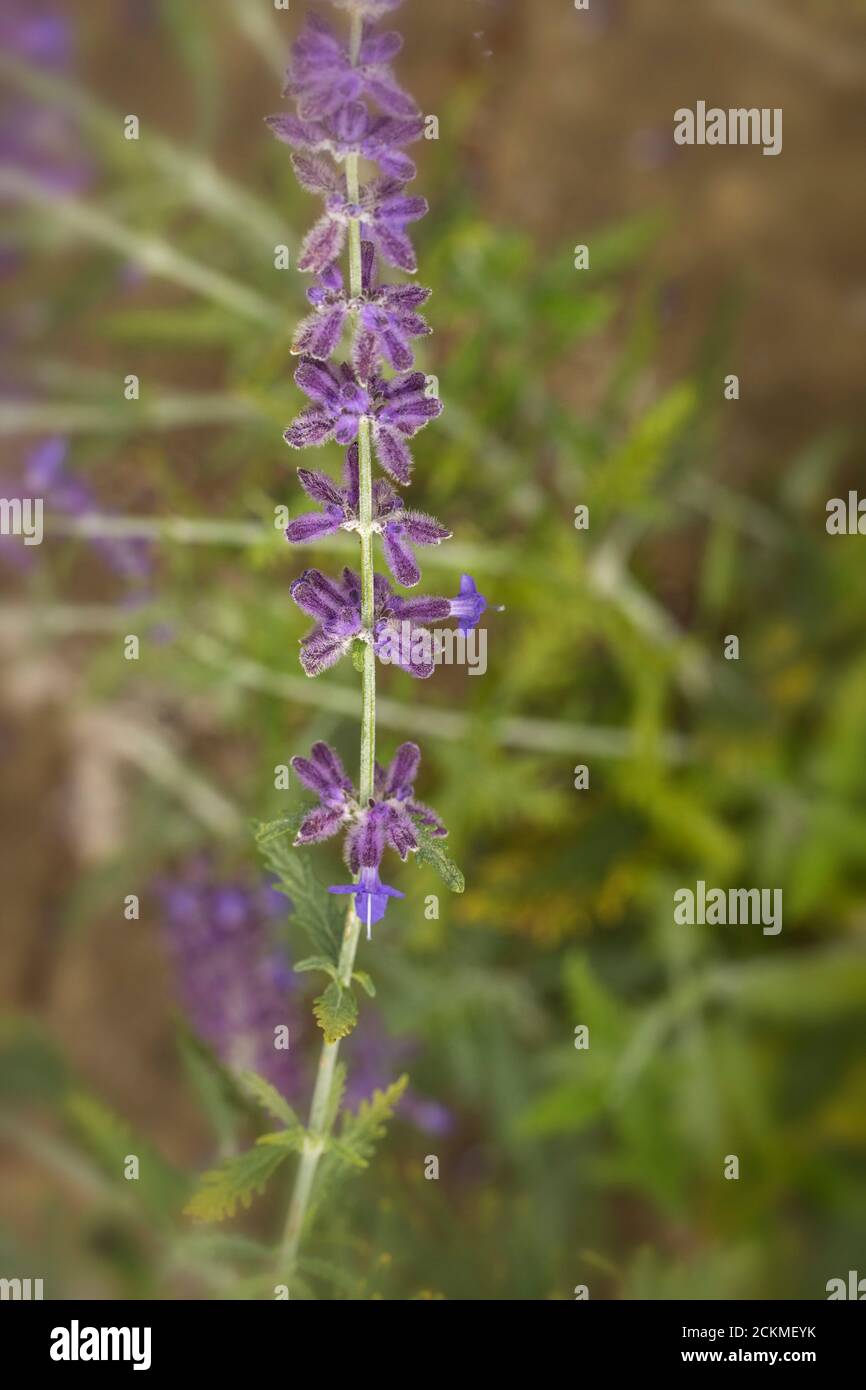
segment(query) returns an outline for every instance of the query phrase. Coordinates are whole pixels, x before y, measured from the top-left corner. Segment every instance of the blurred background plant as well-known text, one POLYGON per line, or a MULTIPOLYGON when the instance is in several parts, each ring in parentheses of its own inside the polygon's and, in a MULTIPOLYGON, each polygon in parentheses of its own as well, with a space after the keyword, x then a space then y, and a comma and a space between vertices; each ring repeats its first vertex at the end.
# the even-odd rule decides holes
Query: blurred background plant
MULTIPOLYGON (((354 1107, 410 1073, 387 1144, 322 1213, 293 1297, 568 1298, 580 1282, 596 1297, 822 1297, 826 1280, 857 1265, 866 1228, 863 1014, 866 856, 866 609, 859 538, 825 535, 825 501, 855 486, 862 431, 862 194, 842 187, 853 93, 866 65, 862 6, 698 5, 687 36, 665 4, 594 3, 587 23, 565 3, 408 3, 406 79, 440 121, 439 139, 419 146, 420 184, 435 212, 419 233, 434 332, 422 354, 447 406, 438 433, 420 436, 412 504, 448 519, 459 539, 426 554, 445 592, 464 568, 507 610, 490 636, 487 675, 447 667, 421 691, 385 674, 378 718, 385 750, 424 727, 424 796, 441 812, 469 887, 428 920, 423 901, 442 887, 423 865, 399 877, 407 896, 360 963, 376 975, 378 1018, 362 1016, 346 1083, 354 1107), (669 138, 675 74, 683 92, 729 104, 785 105, 786 152, 773 162, 745 150, 676 154, 669 138), (672 892, 700 878, 715 886, 782 886, 785 929, 674 927, 672 892), (826 177, 848 215, 798 212, 821 201, 826 177), (737 369, 744 399, 724 402, 722 378, 737 369), (740 1156, 740 1182, 723 1180, 725 1155, 740 1156), (740 636, 740 661, 722 660, 727 633, 740 636), (591 269, 574 269, 575 243, 587 243, 591 269), (590 1049, 574 1049, 576 1025, 589 1025, 590 1049), (664 60, 646 75, 648 41, 664 60)), ((293 1045, 271 1080, 287 1098, 307 1093, 314 1037, 290 903, 276 909, 249 823, 294 812, 296 792, 277 789, 275 771, 322 736, 353 761, 357 694, 351 669, 310 683, 296 665, 303 623, 286 592, 298 565, 272 521, 294 494, 293 462, 279 436, 298 406, 287 348, 306 282, 275 266, 275 246, 295 249, 310 211, 261 121, 273 108, 296 16, 253 1, 1 4, 6 315, 0 369, 3 496, 25 496, 39 478, 49 513, 43 546, 0 548, 3 776, 2 1273, 44 1277, 49 1297, 272 1297, 272 1244, 285 1212, 287 1169, 232 1223, 199 1226, 183 1213, 201 1169, 242 1149, 268 1125, 241 1077, 282 1009, 293 1045), (141 119, 140 139, 122 138, 128 113, 141 119), (126 1155, 140 1157, 140 1180, 124 1179, 126 1155), (139 659, 123 659, 126 635, 139 636, 139 659)))

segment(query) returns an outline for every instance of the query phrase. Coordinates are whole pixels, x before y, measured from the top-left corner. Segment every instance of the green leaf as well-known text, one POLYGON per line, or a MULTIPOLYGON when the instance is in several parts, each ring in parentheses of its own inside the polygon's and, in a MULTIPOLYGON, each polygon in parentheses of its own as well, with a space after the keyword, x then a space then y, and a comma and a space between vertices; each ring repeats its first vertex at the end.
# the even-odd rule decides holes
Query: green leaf
POLYGON ((428 865, 434 869, 453 892, 462 893, 465 888, 465 877, 442 845, 441 839, 433 835, 427 826, 422 823, 419 818, 413 817, 418 843, 416 854, 416 863, 428 865))
POLYGON ((36 1023, 23 1017, 15 1016, 0 1020, 0 1096, 4 1109, 19 1102, 32 1103, 36 1101, 57 1102, 62 1099, 68 1083, 65 1066, 59 1051, 36 1023))
POLYGON ((368 1166, 367 1160, 361 1157, 353 1147, 341 1139, 330 1138, 326 1142, 327 1149, 349 1166, 362 1169, 368 1166))
POLYGON ((369 974, 365 971, 354 971, 352 978, 358 982, 365 991, 369 997, 374 998, 376 994, 375 986, 369 974))
POLYGON ((369 1100, 362 1102, 356 1113, 344 1112, 340 1135, 331 1138, 326 1147, 308 1218, 308 1224, 312 1225, 320 1212, 327 1209, 334 1189, 350 1172, 368 1166, 378 1142, 385 1134, 386 1126, 408 1085, 408 1076, 404 1075, 384 1091, 375 1090, 369 1100))
POLYGON ((351 654, 352 663, 356 672, 360 674, 364 674, 365 656, 365 649, 366 643, 357 639, 352 643, 351 654))
POLYGON ((317 953, 337 965, 343 926, 343 913, 315 876, 308 855, 286 843, 285 835, 278 834, 268 837, 268 827, 258 827, 265 830, 265 839, 257 838, 265 861, 278 878, 278 889, 292 900, 293 918, 306 933, 317 953))
POLYGON ((252 1071, 246 1071, 241 1074, 241 1083, 249 1095, 274 1119, 282 1123, 289 1129, 300 1126, 300 1121, 292 1108, 274 1086, 263 1077, 252 1071))
POLYGON ((284 1149, 288 1152, 300 1152, 303 1148, 307 1133, 299 1124, 295 1128, 272 1132, 259 1137, 256 1142, 262 1145, 284 1149))
POLYGON ((319 998, 314 1001, 313 1010, 318 1023, 324 1034, 326 1042, 333 1043, 350 1034, 357 1022, 358 1012, 357 1002, 351 990, 342 988, 335 980, 319 998))
POLYGON ((390 1120, 408 1085, 408 1075, 404 1075, 384 1091, 375 1090, 369 1100, 362 1101, 356 1113, 345 1116, 335 1152, 336 1156, 348 1161, 347 1155, 352 1154, 351 1162, 356 1166, 366 1167, 374 1153, 376 1145, 386 1132, 386 1123, 390 1120))
POLYGON ((204 1173, 201 1178, 199 1188, 184 1208, 185 1214, 202 1221, 220 1221, 235 1214, 237 1206, 249 1207, 254 1193, 263 1191, 269 1179, 286 1158, 291 1149, 289 1145, 271 1143, 275 1136, 266 1135, 250 1150, 228 1159, 217 1168, 204 1173))
POLYGON ((295 835, 306 813, 302 811, 298 811, 277 818, 267 822, 254 822, 256 843, 261 847, 265 846, 288 835, 295 835))
POLYGON ((321 971, 327 974, 333 980, 338 981, 337 966, 330 960, 322 956, 311 956, 297 963, 294 967, 295 973, 303 973, 315 971, 321 971))

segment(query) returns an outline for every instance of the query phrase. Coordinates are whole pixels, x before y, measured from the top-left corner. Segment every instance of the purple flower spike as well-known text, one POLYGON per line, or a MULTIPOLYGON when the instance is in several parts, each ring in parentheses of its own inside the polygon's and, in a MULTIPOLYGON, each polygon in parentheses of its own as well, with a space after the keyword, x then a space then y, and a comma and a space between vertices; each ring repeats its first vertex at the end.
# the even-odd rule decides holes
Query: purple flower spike
POLYGON ((319 795, 320 805, 309 812, 300 825, 295 842, 300 845, 328 839, 350 820, 354 801, 354 789, 337 754, 321 741, 313 745, 310 760, 298 756, 292 759, 291 766, 301 782, 319 795))
POLYGON ((315 309, 298 325, 291 352, 323 360, 329 359, 337 349, 352 308, 357 309, 358 323, 352 350, 353 363, 358 380, 365 381, 374 376, 381 358, 397 371, 406 371, 414 364, 411 339, 429 334, 431 330, 417 310, 429 299, 430 291, 415 285, 377 285, 375 273, 375 247, 365 240, 362 244, 362 293, 358 301, 349 300, 340 270, 334 265, 326 267, 306 295, 315 309))
POLYGON ((311 15, 295 44, 284 91, 296 99, 299 117, 303 120, 314 121, 336 114, 349 103, 368 95, 388 115, 405 117, 417 115, 416 103, 400 88, 389 66, 402 47, 402 37, 395 32, 373 33, 370 24, 365 24, 357 66, 352 64, 348 47, 324 19, 311 15))
POLYGON ((291 447, 300 449, 323 444, 331 439, 346 445, 356 439, 362 417, 371 420, 374 449, 380 466, 399 482, 408 483, 412 465, 411 453, 405 440, 412 437, 442 410, 442 402, 426 393, 426 379, 422 373, 403 373, 388 381, 379 376, 372 377, 365 388, 347 364, 335 367, 304 356, 295 374, 295 381, 313 402, 283 434, 291 447))
POLYGON ((422 624, 451 616, 451 600, 428 596, 406 599, 395 594, 384 575, 376 574, 374 580, 374 608, 372 630, 363 626, 361 582, 357 574, 346 568, 339 583, 329 579, 316 569, 307 569, 291 586, 291 596, 301 609, 316 620, 316 625, 301 642, 300 661, 307 676, 315 677, 346 655, 354 639, 359 638, 370 643, 381 661, 397 665, 416 678, 425 679, 432 675, 435 663, 432 635, 422 624))
POLYGON ((177 993, 195 1031, 231 1069, 258 1071, 288 1097, 298 1089, 299 1071, 294 1053, 274 1047, 274 1029, 289 1023, 289 996, 297 984, 289 962, 276 942, 275 925, 293 906, 266 882, 225 882, 217 878, 208 857, 198 856, 187 863, 177 877, 156 882, 155 888, 161 907, 164 936, 174 972, 177 993))
MULTIPOLYGON (((420 512, 404 510, 401 500, 384 478, 374 481, 372 498, 373 530, 382 535, 384 554, 390 570, 396 581, 408 588, 420 581, 420 570, 410 545, 438 545, 452 534, 436 520, 420 512)), ((352 531, 358 528, 358 446, 353 444, 347 452, 342 487, 337 487, 326 474, 304 469, 298 469, 299 481, 306 492, 322 508, 321 512, 305 514, 294 519, 286 529, 285 534, 290 543, 304 544, 343 528, 352 531)))
POLYGON ((378 165, 382 173, 405 183, 415 178, 417 171, 413 161, 400 148, 421 138, 425 124, 421 116, 398 117, 385 115, 372 115, 361 102, 350 102, 334 116, 317 121, 303 120, 291 114, 281 113, 266 118, 266 123, 278 140, 295 148, 315 153, 327 153, 340 163, 350 155, 356 155, 378 165))
POLYGON ((382 356, 395 370, 404 371, 412 366, 413 354, 409 345, 412 338, 429 335, 431 330, 425 320, 417 311, 429 298, 431 291, 420 286, 377 284, 375 264, 375 245, 365 240, 362 244, 362 293, 359 311, 359 330, 352 350, 356 370, 363 379, 373 375, 377 357, 382 356))
MULTIPOLYGON (((461 579, 459 596, 450 601, 450 616, 458 618, 458 628, 465 632, 472 630, 478 623, 482 614, 490 606, 485 596, 479 592, 471 575, 463 574, 461 579)), ((503 611, 502 606, 495 607, 493 611, 503 611)))
MULTIPOLYGON (((412 275, 417 259, 407 228, 429 211, 426 201, 405 191, 417 172, 405 148, 425 135, 425 119, 396 81, 391 66, 403 43, 399 33, 377 31, 376 23, 398 7, 401 0, 333 0, 352 17, 351 35, 339 34, 323 18, 310 17, 293 47, 285 92, 295 99, 295 112, 266 118, 273 135, 292 149, 292 165, 303 189, 322 198, 323 213, 303 240, 296 265, 315 277, 308 293, 310 309, 295 333, 291 351, 300 357, 294 379, 310 401, 284 432, 287 444, 298 450, 334 442, 347 447, 341 481, 311 468, 298 468, 298 481, 316 506, 288 523, 285 534, 289 543, 310 544, 340 530, 360 532, 365 579, 347 567, 336 580, 311 567, 291 583, 291 597, 315 623, 300 642, 300 662, 308 676, 317 676, 350 652, 370 650, 382 664, 395 664, 418 680, 431 676, 440 657, 434 624, 455 617, 464 631, 474 627, 489 604, 466 575, 457 598, 399 594, 386 574, 369 572, 370 540, 377 535, 395 584, 411 589, 421 578, 414 547, 441 544, 451 533, 430 515, 406 509, 391 483, 409 484, 414 463, 409 441, 443 410, 423 373, 414 370, 414 340, 431 332, 421 312, 431 292, 415 285, 380 283, 379 261, 412 275), (350 234, 354 249, 348 282, 338 264, 350 234), (369 476, 367 447, 388 478, 369 476), (376 168, 361 184, 361 162, 376 168), (348 361, 339 360, 348 329, 348 361), (363 489, 360 459, 364 449, 363 489)), ((336 753, 318 742, 308 758, 295 758, 292 764, 301 782, 318 796, 300 824, 296 844, 303 845, 341 833, 352 884, 331 886, 330 893, 352 895, 355 913, 370 926, 384 916, 389 898, 404 896, 380 879, 380 864, 388 847, 404 858, 420 849, 421 833, 447 834, 434 811, 413 798, 420 753, 415 743, 402 744, 389 768, 375 767, 372 786, 363 772, 360 793, 350 782, 336 753)), ((371 733, 370 660, 364 670, 363 738, 371 733)))
POLYGON ((450 537, 451 533, 433 518, 416 511, 401 511, 385 524, 383 531, 383 550, 388 567, 396 580, 405 587, 412 587, 420 581, 420 570, 416 559, 407 542, 417 545, 437 545, 450 537))
POLYGON ((351 894, 355 896, 354 911, 359 920, 366 925, 369 940, 371 924, 378 923, 384 917, 389 898, 404 899, 405 894, 389 885, 381 883, 377 868, 362 868, 358 884, 331 886, 328 891, 334 894, 351 894))
POLYGON ((419 821, 439 837, 448 833, 436 814, 414 797, 414 783, 420 763, 420 749, 411 741, 399 746, 388 769, 376 764, 373 796, 363 808, 336 752, 321 741, 313 746, 310 758, 294 757, 291 764, 302 782, 319 795, 319 805, 307 813, 295 840, 296 846, 331 837, 346 826, 347 830, 344 849, 345 863, 359 882, 329 888, 330 893, 356 895, 355 913, 369 925, 383 918, 388 897, 404 897, 402 893, 380 882, 378 872, 386 847, 394 849, 403 860, 419 847, 415 823, 419 821))
POLYGON ((360 218, 376 248, 388 264, 412 274, 417 270, 417 261, 412 244, 405 230, 406 224, 423 218, 430 208, 424 198, 405 195, 400 179, 375 179, 363 189, 361 195, 360 218))
POLYGON ((426 215, 429 206, 424 198, 407 196, 400 178, 378 178, 363 187, 358 205, 347 201, 344 177, 312 157, 293 155, 293 161, 302 187, 325 196, 325 213, 306 236, 299 253, 298 268, 303 272, 320 273, 341 254, 345 243, 349 220, 358 220, 366 230, 367 237, 389 264, 413 274, 417 267, 414 249, 405 230, 407 223, 418 220, 426 215))

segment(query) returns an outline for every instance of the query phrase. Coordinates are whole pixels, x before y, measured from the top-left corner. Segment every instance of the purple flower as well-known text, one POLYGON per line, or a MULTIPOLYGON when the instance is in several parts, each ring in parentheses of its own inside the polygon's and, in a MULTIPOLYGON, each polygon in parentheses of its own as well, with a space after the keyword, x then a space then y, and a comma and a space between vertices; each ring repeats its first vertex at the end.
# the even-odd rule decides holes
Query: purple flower
MULTIPOLYGON (((373 530, 381 534, 385 557, 394 579, 410 588, 420 580, 420 570, 410 545, 438 545, 452 534, 437 521, 421 512, 404 510, 401 499, 385 479, 377 479, 372 484, 373 530)), ((302 515, 294 519, 285 530, 286 538, 292 543, 305 543, 335 532, 342 528, 350 531, 358 528, 359 484, 358 446, 354 443, 347 452, 343 473, 344 485, 340 488, 324 473, 298 468, 298 480, 310 497, 319 504, 321 511, 302 515)))
MULTIPOLYGON (((72 518, 81 518, 100 513, 93 490, 67 469, 68 441, 61 436, 52 436, 40 442, 27 456, 24 462, 22 482, 16 489, 18 495, 42 498, 49 510, 72 518)), ((114 573, 127 580, 141 581, 150 577, 153 567, 152 546, 143 538, 94 537, 89 541, 93 550, 114 573)))
POLYGON ((403 373, 387 381, 379 375, 372 376, 363 386, 347 363, 336 367, 305 356, 295 374, 295 381, 314 403, 303 412, 283 434, 290 446, 298 449, 321 445, 332 439, 347 446, 357 438, 361 418, 371 420, 374 449, 380 466, 399 482, 408 483, 413 458, 406 442, 442 411, 439 399, 426 394, 426 379, 422 373, 403 373))
MULTIPOLYGON (((466 632, 472 630, 478 623, 482 614, 490 606, 486 597, 479 592, 472 575, 464 574, 461 577, 459 596, 450 601, 449 616, 457 617, 459 630, 466 632)), ((503 611, 502 607, 498 606, 493 611, 503 611)))
POLYGON ((357 794, 337 753, 322 741, 313 745, 310 758, 296 757, 292 759, 292 767, 303 784, 319 796, 320 805, 307 814, 297 833, 295 844, 310 843, 329 838, 350 821, 357 808, 357 794))
POLYGON ((331 894, 342 895, 354 894, 355 898, 354 909, 357 918, 366 924, 369 938, 371 925, 378 922, 384 917, 389 898, 404 898, 405 894, 380 881, 377 868, 365 867, 361 870, 358 884, 331 886, 328 890, 331 894))
POLYGON ((293 154, 292 163, 299 182, 304 189, 325 197, 325 213, 306 236, 299 252, 298 269, 319 274, 340 256, 345 244, 349 220, 357 220, 366 231, 366 236, 389 264, 413 274, 417 267, 415 253, 405 229, 407 223, 418 220, 426 215, 429 206, 424 198, 406 195, 401 180, 393 178, 375 178, 361 189, 357 205, 348 200, 345 175, 314 155, 293 154))
MULTIPOLYGON (((316 121, 335 114, 348 104, 367 95, 386 113, 393 116, 413 116, 417 114, 416 103, 400 88, 389 65, 402 48, 402 37, 396 32, 375 33, 370 22, 365 23, 357 64, 353 64, 348 46, 324 19, 311 14, 294 45, 283 94, 296 99, 299 117, 307 121, 316 121)), ((385 13, 380 6, 375 6, 379 13, 385 13)))
POLYGON ((314 744, 310 758, 293 757, 292 766, 302 783, 319 796, 319 804, 306 815, 298 830, 295 842, 297 846, 325 840, 345 829, 344 859, 358 883, 330 887, 330 893, 355 895, 355 914, 369 925, 383 918, 388 898, 405 896, 380 880, 378 872, 386 846, 395 850, 403 860, 418 847, 416 821, 421 823, 439 837, 448 833, 436 813, 415 798, 414 783, 420 762, 420 751, 416 743, 401 744, 387 769, 376 764, 373 798, 362 808, 356 790, 347 777, 337 753, 322 742, 314 744))
MULTIPOLYGON (((68 471, 65 466, 68 453, 68 441, 60 437, 51 437, 37 447, 25 463, 25 484, 34 494, 43 495, 50 509, 72 517, 83 517, 100 513, 98 503, 91 489, 68 471)), ((115 574, 127 580, 144 580, 150 577, 153 567, 152 546, 143 538, 94 537, 91 541, 92 548, 115 574)))
POLYGON ((375 247, 365 240, 362 244, 362 294, 354 301, 347 294, 342 274, 336 265, 327 266, 306 294, 315 311, 298 325, 292 348, 293 353, 303 353, 320 360, 330 359, 339 344, 347 318, 355 311, 358 317, 353 347, 353 362, 356 376, 363 382, 374 375, 380 358, 384 358, 394 370, 403 371, 412 367, 414 359, 410 344, 411 339, 429 334, 431 330, 418 311, 432 292, 419 286, 376 284, 375 247))
POLYGON ((367 807, 360 807, 358 794, 346 773, 338 754, 325 743, 317 742, 312 748, 310 758, 294 757, 291 764, 300 781, 318 795, 320 804, 308 813, 298 830, 295 845, 301 845, 329 838, 343 828, 348 827, 345 856, 348 866, 354 874, 366 867, 378 868, 387 843, 405 860, 411 850, 417 849, 417 840, 411 817, 416 816, 439 837, 448 833, 434 812, 415 799, 414 784, 420 762, 420 748, 410 741, 400 745, 387 769, 376 764, 373 795, 367 807))
MULTIPOLYGON (((10 97, 3 102, 0 112, 3 133, 0 137, 0 161, 26 171, 54 192, 65 193, 78 191, 89 182, 92 171, 81 147, 76 123, 57 107, 27 96, 10 97)), ((0 10, 0 47, 11 59, 19 58, 27 65, 50 72, 68 72, 72 56, 72 30, 69 20, 52 5, 28 0, 3 0, 0 10)))
MULTIPOLYGON (((345 1094, 346 1104, 354 1109, 376 1089, 385 1089, 407 1066, 411 1067, 419 1051, 419 1043, 404 1036, 396 1037, 388 1034, 376 1014, 364 1013, 353 1035, 352 1065, 348 1075, 345 1094)), ((416 1128, 428 1134, 445 1135, 454 1129, 454 1116, 444 1105, 411 1089, 405 1092, 400 1105, 400 1113, 416 1128)))
POLYGON ((295 148, 315 153, 327 153, 340 163, 350 155, 357 155, 379 166, 382 172, 404 183, 415 178, 417 171, 414 163, 400 147, 416 142, 424 132, 424 121, 420 115, 403 117, 371 114, 362 102, 353 101, 348 103, 333 116, 317 121, 304 120, 292 114, 281 113, 266 118, 266 123, 278 140, 295 148))
POLYGON ((49 6, 37 4, 30 0, 4 0, 0 10, 0 40, 5 51, 14 52, 26 62, 46 69, 63 71, 68 67, 71 56, 71 33, 68 21, 49 6))
POLYGON ((344 568, 340 582, 328 578, 316 569, 308 569, 291 585, 291 595, 301 609, 317 620, 314 629, 301 641, 300 660, 306 675, 313 677, 332 666, 347 653, 354 640, 359 638, 370 643, 380 660, 398 665, 415 678, 425 679, 432 675, 435 664, 431 633, 422 624, 449 617, 451 610, 451 600, 430 596, 404 598, 394 593, 386 576, 377 573, 374 577, 374 606, 372 628, 365 629, 362 617, 362 590, 358 574, 344 568))
POLYGON ((178 877, 155 885, 163 909, 163 928, 181 1002, 194 1029, 228 1067, 238 1070, 252 1069, 267 1077, 284 1095, 290 1095, 298 1080, 290 1052, 275 1046, 276 1030, 288 1024, 287 1000, 296 983, 286 956, 273 944, 274 923, 291 907, 270 885, 218 881, 206 856, 192 860, 178 877))

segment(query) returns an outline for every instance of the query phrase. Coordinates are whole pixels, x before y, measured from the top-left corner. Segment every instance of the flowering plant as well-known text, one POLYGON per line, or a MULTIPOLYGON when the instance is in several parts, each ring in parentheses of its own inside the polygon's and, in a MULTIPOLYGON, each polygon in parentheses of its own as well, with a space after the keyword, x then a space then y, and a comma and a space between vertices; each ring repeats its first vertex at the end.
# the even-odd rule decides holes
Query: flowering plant
MULTIPOLYGON (((298 1150, 300 1159, 283 1246, 283 1271, 294 1273, 321 1158, 366 1163, 368 1145, 345 1120, 337 1142, 331 1137, 345 1083, 337 1051, 359 1016, 353 984, 374 993, 368 973, 354 969, 362 927, 369 938, 391 901, 406 894, 382 880, 381 867, 387 849, 431 863, 454 891, 462 891, 463 878, 440 844, 448 832, 436 813, 416 799, 414 787, 422 756, 417 743, 403 742, 385 768, 376 758, 376 658, 423 680, 433 675, 439 650, 427 624, 454 619, 464 633, 476 625, 488 604, 469 575, 463 575, 455 598, 399 593, 420 583, 421 573, 414 547, 438 545, 452 534, 439 521, 406 506, 395 486, 408 487, 414 467, 409 441, 443 409, 415 364, 413 342, 432 331, 419 311, 431 294, 425 287, 381 281, 380 262, 412 274, 417 260, 405 227, 427 213, 427 201, 404 191, 417 170, 402 148, 421 136, 425 124, 413 100, 401 89, 390 67, 403 39, 375 26, 400 0, 333 0, 351 18, 348 42, 321 17, 311 15, 294 46, 285 91, 295 100, 296 112, 267 118, 275 137, 293 147, 292 163, 302 188, 324 198, 324 213, 304 239, 297 266, 315 277, 307 296, 312 310, 295 332, 292 351, 300 357, 294 380, 310 401, 284 433, 288 446, 300 450, 336 442, 345 449, 341 482, 324 471, 298 468, 299 483, 319 510, 297 516, 285 530, 290 544, 306 544, 343 529, 359 538, 359 565, 335 578, 309 567, 291 584, 291 597, 315 624, 300 644, 300 662, 307 676, 315 677, 351 654, 361 677, 360 768, 356 786, 336 751, 321 740, 291 763, 299 781, 318 798, 297 823, 286 820, 259 828, 259 842, 319 952, 295 969, 322 971, 331 981, 313 1007, 324 1036, 307 1128, 258 1079, 258 1097, 288 1125, 281 1139, 270 1135, 271 1154, 298 1150), (296 850, 341 834, 350 882, 331 886, 326 896, 285 847, 290 825, 296 850), (352 898, 345 920, 333 921, 336 896, 352 898), (391 577, 375 570, 377 539, 391 577), (348 245, 348 277, 336 262, 348 245), (362 162, 376 167, 362 183, 362 162), (348 360, 339 358, 348 329, 348 360)), ((200 1215, 226 1205, 235 1191, 245 1199, 263 1166, 243 1165, 236 1189, 217 1171, 192 1207, 200 1215)), ((375 1096, 363 1124, 377 1130, 401 1095, 404 1081, 375 1096)))

